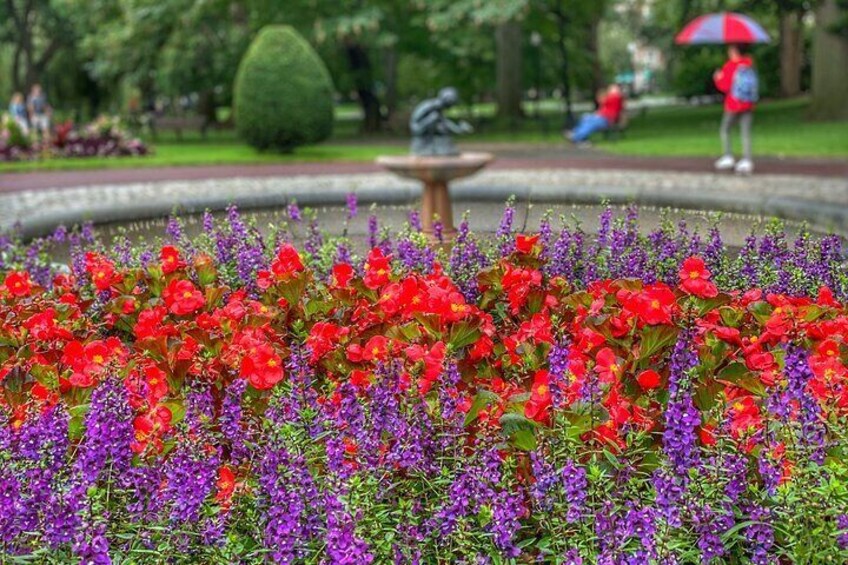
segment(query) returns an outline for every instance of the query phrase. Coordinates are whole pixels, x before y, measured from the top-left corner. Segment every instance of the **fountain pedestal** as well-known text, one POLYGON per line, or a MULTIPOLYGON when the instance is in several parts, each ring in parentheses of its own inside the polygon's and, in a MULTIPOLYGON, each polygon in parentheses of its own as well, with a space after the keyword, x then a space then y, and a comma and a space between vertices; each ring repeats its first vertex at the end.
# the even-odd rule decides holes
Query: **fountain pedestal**
POLYGON ((417 180, 423 183, 421 210, 421 219, 423 231, 433 238, 434 216, 437 216, 442 225, 444 240, 451 240, 456 232, 453 222, 452 206, 448 185, 450 181, 469 176, 474 174, 489 164, 494 158, 491 153, 463 153, 453 156, 383 156, 376 159, 377 164, 402 177, 417 180))

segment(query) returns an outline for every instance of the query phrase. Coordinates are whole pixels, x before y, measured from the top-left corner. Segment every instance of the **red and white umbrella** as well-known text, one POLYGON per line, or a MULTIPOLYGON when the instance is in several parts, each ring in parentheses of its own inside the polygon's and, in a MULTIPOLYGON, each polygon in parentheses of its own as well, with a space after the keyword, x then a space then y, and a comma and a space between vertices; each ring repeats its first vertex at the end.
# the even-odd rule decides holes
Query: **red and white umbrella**
POLYGON ((742 44, 765 43, 770 42, 770 37, 760 24, 749 17, 741 14, 729 12, 702 15, 688 24, 675 38, 675 43, 687 45, 710 44, 742 44))

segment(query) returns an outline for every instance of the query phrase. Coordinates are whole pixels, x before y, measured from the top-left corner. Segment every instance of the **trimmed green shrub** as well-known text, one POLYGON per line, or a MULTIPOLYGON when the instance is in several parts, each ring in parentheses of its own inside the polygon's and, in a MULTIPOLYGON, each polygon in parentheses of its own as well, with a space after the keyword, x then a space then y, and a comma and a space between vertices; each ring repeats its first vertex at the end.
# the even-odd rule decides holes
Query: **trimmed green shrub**
POLYGON ((289 151, 298 146, 323 141, 331 135, 333 124, 333 87, 331 78, 325 64, 304 38, 289 26, 267 26, 261 30, 250 46, 240 63, 235 82, 234 99, 234 115, 237 131, 249 144, 261 150, 270 149, 289 151))

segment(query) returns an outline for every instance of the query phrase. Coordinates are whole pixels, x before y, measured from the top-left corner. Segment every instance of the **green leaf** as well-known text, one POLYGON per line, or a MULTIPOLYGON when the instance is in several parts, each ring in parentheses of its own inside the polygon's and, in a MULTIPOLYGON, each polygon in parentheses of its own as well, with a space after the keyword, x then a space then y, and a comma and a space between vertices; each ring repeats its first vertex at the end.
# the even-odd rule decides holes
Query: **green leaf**
POLYGON ((537 442, 533 430, 519 430, 512 434, 509 441, 517 448, 524 451, 531 451, 537 448, 537 442))
POLYGON ((725 305, 731 301, 731 297, 726 294, 720 294, 715 297, 709 299, 693 298, 693 303, 696 307, 699 316, 703 316, 707 313, 715 309, 725 305))
POLYGON ((748 310, 752 313, 759 323, 763 324, 768 321, 773 311, 772 306, 766 302, 762 301, 752 303, 748 306, 748 310))
POLYGON ((184 403, 176 400, 172 400, 164 403, 165 406, 171 411, 172 417, 172 424, 175 424, 183 420, 186 410, 184 403))
POLYGON ((30 373, 36 381, 49 390, 56 390, 59 385, 58 375, 55 368, 43 365, 34 365, 32 368, 30 373))
POLYGON ((717 376, 718 380, 729 382, 741 387, 758 396, 764 396, 766 392, 765 387, 756 375, 752 374, 743 363, 735 362, 724 368, 717 376))
POLYGON ((716 406, 719 397, 724 387, 714 379, 709 377, 698 381, 695 388, 695 393, 694 402, 698 409, 705 412, 710 410, 716 406))
POLYGON ((509 438, 511 444, 519 449, 527 451, 535 449, 536 445, 535 430, 537 424, 531 420, 527 419, 523 414, 508 412, 503 414, 500 420, 503 435, 509 438))
MULTIPOLYGON (((593 422, 592 414, 587 412, 585 413, 580 413, 572 411, 565 411, 564 415, 569 424, 566 433, 569 437, 576 439, 579 438, 584 434, 592 430, 593 422)), ((595 426, 603 422, 595 417, 594 422, 595 426)))
POLYGON ((481 337, 482 333, 479 329, 478 325, 473 325, 468 322, 461 322, 452 326, 448 340, 448 344, 454 352, 475 342, 481 337))
POLYGON ((498 401, 500 397, 496 394, 487 390, 480 390, 475 396, 471 406, 465 418, 464 425, 467 426, 476 420, 480 412, 489 405, 498 401))
POLYGON ((672 343, 677 337, 679 330, 673 326, 662 325, 646 327, 642 333, 641 345, 638 358, 641 362, 647 360, 657 352, 672 343))
POLYGON ((289 305, 294 306, 300 301, 306 287, 309 277, 302 273, 278 285, 279 290, 282 296, 287 301, 289 305))

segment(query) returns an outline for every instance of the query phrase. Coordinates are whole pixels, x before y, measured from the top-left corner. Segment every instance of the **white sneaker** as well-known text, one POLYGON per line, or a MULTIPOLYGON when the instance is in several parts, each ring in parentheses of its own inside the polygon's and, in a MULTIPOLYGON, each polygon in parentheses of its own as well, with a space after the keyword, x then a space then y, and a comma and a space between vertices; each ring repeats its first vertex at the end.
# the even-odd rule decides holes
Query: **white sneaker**
POLYGON ((753 173, 754 169, 753 162, 749 159, 742 159, 736 164, 735 169, 735 173, 742 175, 749 175, 753 173))
POLYGON ((714 165, 716 170, 722 171, 729 170, 733 169, 735 164, 735 158, 731 155, 724 155, 716 161, 714 165))

